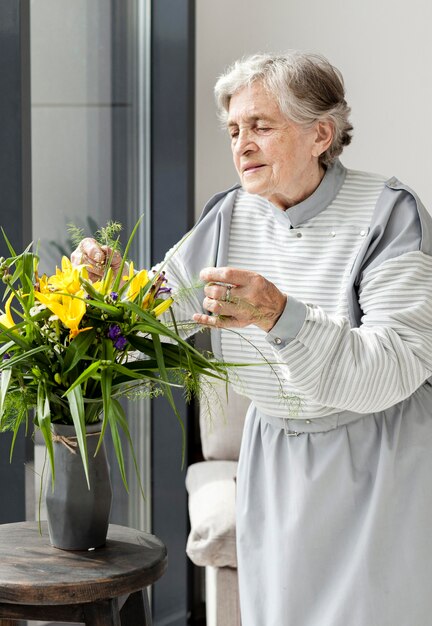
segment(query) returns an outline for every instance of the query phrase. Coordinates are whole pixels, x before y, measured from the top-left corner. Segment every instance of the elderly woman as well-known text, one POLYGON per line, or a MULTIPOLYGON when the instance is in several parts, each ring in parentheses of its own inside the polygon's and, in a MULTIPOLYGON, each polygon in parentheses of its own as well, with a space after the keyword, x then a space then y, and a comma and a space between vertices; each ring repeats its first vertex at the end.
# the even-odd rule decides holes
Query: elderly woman
MULTIPOLYGON (((340 73, 320 56, 295 52, 280 56, 256 55, 235 63, 216 83, 216 99, 231 138, 231 149, 241 184, 211 199, 189 237, 169 253, 165 269, 174 287, 190 286, 200 273, 203 291, 190 291, 178 303, 177 317, 212 327, 214 354, 228 361, 243 361, 251 367, 240 368, 233 384, 253 401, 246 420, 238 471, 237 538, 242 626, 425 626, 432 623, 432 488, 432 392, 429 380, 432 370, 432 222, 415 193, 398 180, 346 169, 337 158, 350 141, 352 128, 340 73)), ((90 265, 100 251, 92 241, 84 246, 90 265)))

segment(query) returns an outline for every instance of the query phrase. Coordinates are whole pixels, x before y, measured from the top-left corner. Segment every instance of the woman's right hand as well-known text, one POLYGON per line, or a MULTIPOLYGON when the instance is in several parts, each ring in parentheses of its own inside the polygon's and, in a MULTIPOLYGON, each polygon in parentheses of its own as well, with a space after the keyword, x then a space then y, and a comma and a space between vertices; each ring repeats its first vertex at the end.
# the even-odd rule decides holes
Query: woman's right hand
POLYGON ((71 261, 74 266, 85 264, 87 267, 90 281, 95 282, 103 277, 107 263, 111 260, 110 265, 116 277, 122 261, 122 257, 118 251, 113 251, 109 246, 101 245, 93 238, 88 237, 83 239, 75 250, 71 253, 71 261))

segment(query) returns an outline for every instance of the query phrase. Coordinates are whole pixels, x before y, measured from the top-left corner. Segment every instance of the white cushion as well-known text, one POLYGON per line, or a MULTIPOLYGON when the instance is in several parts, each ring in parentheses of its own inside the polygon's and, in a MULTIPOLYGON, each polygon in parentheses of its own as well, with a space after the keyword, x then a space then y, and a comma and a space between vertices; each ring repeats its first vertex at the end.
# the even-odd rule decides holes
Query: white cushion
POLYGON ((247 411, 251 400, 239 394, 229 385, 227 392, 226 384, 212 381, 209 388, 209 392, 200 403, 200 429, 203 457, 208 460, 238 460, 244 422, 247 411))
POLYGON ((190 559, 197 565, 202 566, 225 567, 237 568, 235 522, 235 499, 236 489, 235 478, 237 470, 237 462, 231 461, 206 461, 191 465, 188 469, 186 479, 186 485, 189 495, 189 512, 191 528, 187 543, 186 551, 190 559))

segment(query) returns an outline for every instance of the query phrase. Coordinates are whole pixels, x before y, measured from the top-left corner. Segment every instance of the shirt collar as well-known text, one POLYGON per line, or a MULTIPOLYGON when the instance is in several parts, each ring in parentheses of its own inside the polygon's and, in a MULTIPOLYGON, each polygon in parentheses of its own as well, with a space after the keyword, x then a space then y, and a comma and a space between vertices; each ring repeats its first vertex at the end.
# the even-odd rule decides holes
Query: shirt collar
POLYGON ((316 216, 322 211, 334 200, 343 184, 347 170, 337 159, 332 165, 328 167, 319 185, 311 195, 301 202, 291 207, 284 211, 272 205, 271 206, 275 213, 276 218, 287 226, 295 228, 300 224, 305 222, 316 216))

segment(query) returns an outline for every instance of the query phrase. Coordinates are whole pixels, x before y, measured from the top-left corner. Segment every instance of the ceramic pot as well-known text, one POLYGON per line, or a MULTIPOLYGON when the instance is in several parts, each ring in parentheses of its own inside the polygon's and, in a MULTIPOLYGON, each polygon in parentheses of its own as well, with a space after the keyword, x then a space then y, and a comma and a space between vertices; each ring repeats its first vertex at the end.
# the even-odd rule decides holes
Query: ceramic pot
MULTIPOLYGON (((101 446, 96 456, 94 454, 99 440, 100 424, 86 426, 90 489, 88 489, 80 452, 77 446, 74 453, 59 441, 53 441, 54 451, 55 481, 53 489, 51 469, 47 478, 45 495, 50 542, 54 547, 66 550, 87 550, 105 545, 108 529, 112 498, 112 492, 105 446, 101 446)), ((53 433, 76 442, 74 426, 60 425, 53 425, 53 433)))

